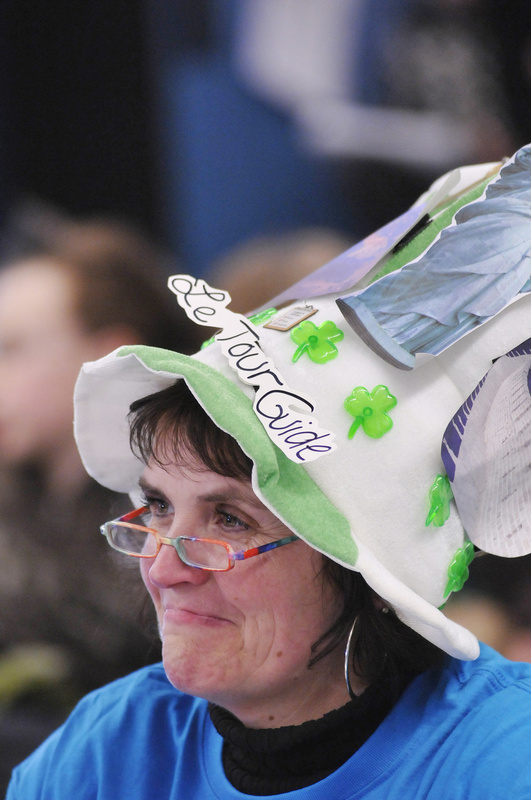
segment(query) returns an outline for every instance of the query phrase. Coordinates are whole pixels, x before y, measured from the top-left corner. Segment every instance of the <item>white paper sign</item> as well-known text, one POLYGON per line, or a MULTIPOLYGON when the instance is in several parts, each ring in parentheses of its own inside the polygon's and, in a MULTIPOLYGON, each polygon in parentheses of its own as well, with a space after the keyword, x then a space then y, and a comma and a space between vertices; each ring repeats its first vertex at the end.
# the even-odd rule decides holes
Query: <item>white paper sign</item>
POLYGON ((258 329, 244 316, 226 309, 231 299, 229 293, 212 288, 203 280, 187 275, 176 275, 169 278, 168 285, 189 318, 201 325, 223 329, 215 335, 223 354, 242 381, 255 387, 254 411, 271 439, 285 454, 289 459, 297 463, 312 461, 335 449, 334 434, 319 427, 317 420, 312 415, 315 407, 309 398, 291 389, 275 367, 273 362, 262 350, 258 329))

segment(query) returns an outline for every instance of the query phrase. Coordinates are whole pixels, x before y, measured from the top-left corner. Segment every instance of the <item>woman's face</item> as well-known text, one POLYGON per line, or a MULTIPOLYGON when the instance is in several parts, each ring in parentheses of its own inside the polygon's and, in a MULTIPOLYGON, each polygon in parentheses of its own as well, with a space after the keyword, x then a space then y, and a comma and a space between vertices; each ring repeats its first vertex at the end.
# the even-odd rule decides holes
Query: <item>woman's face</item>
MULTIPOLYGON (((203 697, 228 709, 249 727, 277 727, 315 719, 349 701, 342 675, 342 653, 336 650, 308 669, 312 644, 331 626, 342 609, 340 599, 320 575, 322 557, 300 540, 239 563, 230 572, 213 573, 184 565, 172 546, 163 545, 155 559, 141 561, 142 575, 156 608, 163 647, 164 668, 172 685, 189 694, 203 697)), ((162 467, 152 462, 144 471, 141 481, 146 503, 157 516, 167 515, 168 538, 187 535, 226 540, 236 549, 247 549, 286 536, 291 532, 259 501, 248 482, 221 476, 192 460, 189 467, 162 467)))
POLYGON ((74 289, 70 279, 61 266, 48 259, 42 258, 19 263, 7 268, 0 278, 0 449, 2 460, 11 465, 30 463, 48 464, 58 452, 74 446, 72 435, 72 395, 75 382, 81 363, 93 356, 90 336, 83 329, 74 309, 74 289))

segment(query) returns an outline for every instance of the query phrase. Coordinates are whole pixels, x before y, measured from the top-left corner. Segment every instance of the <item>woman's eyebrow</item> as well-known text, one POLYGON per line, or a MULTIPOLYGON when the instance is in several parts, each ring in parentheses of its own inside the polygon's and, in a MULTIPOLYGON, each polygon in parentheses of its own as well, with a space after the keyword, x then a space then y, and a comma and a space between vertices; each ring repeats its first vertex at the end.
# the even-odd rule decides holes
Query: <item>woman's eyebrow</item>
POLYGON ((241 492, 236 489, 229 489, 231 490, 216 492, 210 492, 200 496, 198 499, 202 502, 207 503, 236 504, 242 506, 242 511, 246 513, 255 521, 254 516, 252 512, 256 511, 258 512, 264 509, 264 507, 260 500, 253 494, 252 498, 245 493, 241 492))
MULTIPOLYGON (((252 509, 260 510, 264 507, 259 498, 253 493, 250 497, 248 493, 241 491, 236 487, 232 487, 225 490, 211 491, 196 497, 197 501, 204 503, 238 503, 243 504, 252 509)), ((168 502, 170 502, 165 492, 145 479, 144 477, 140 477, 138 484, 141 491, 146 495, 154 495, 168 502)))
POLYGON ((138 485, 141 491, 145 494, 155 494, 159 496, 164 499, 166 499, 164 492, 146 480, 142 477, 139 478, 138 485))
MULTIPOLYGON (((253 505, 253 499, 246 494, 235 489, 231 489, 226 491, 210 492, 201 495, 199 499, 205 502, 233 502, 235 501, 242 502, 253 505)), ((257 504, 260 502, 257 497, 256 499, 257 504)))

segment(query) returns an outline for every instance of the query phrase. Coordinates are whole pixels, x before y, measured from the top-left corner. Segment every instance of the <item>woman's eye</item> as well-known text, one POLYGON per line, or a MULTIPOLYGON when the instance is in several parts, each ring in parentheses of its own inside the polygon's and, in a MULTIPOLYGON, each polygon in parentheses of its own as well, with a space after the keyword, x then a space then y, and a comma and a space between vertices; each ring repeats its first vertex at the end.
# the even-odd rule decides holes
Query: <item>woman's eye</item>
POLYGON ((166 515, 169 511, 169 505, 166 501, 159 498, 149 497, 144 497, 144 504, 148 509, 150 514, 154 516, 162 516, 166 515))
POLYGON ((249 530, 250 526, 239 518, 230 512, 221 511, 217 513, 219 513, 224 527, 228 528, 232 530, 236 529, 245 530, 249 530))

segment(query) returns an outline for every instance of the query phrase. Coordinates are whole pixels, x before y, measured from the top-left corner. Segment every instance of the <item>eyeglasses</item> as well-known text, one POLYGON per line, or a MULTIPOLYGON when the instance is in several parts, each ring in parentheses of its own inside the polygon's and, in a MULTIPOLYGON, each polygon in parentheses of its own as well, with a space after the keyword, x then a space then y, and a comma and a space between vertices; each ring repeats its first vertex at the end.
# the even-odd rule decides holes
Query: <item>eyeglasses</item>
POLYGON ((100 530, 112 548, 124 554, 138 558, 155 558, 163 544, 172 545, 184 563, 189 566, 210 571, 225 572, 233 568, 236 561, 244 560, 283 546, 298 540, 297 535, 291 535, 248 550, 235 551, 231 545, 223 541, 197 537, 181 536, 172 539, 163 536, 155 529, 129 522, 142 515, 149 513, 149 508, 144 506, 100 526, 100 530))

